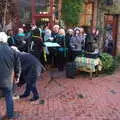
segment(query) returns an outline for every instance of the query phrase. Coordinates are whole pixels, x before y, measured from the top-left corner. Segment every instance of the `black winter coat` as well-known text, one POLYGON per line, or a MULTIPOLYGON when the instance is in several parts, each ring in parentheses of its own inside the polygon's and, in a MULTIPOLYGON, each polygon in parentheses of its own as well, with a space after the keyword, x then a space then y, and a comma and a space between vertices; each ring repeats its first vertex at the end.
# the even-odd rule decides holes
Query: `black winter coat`
POLYGON ((9 37, 7 43, 8 41, 8 45, 11 46, 16 46, 16 42, 14 37, 9 37))
POLYGON ((36 82, 36 81, 40 75, 41 71, 44 69, 42 64, 40 63, 38 59, 31 54, 30 53, 20 52, 22 53, 18 53, 20 57, 21 64, 22 70, 20 79, 20 83, 21 82, 25 83, 23 82, 29 82, 33 83, 36 82))
POLYGON ((31 46, 31 52, 30 53, 36 57, 40 62, 41 60, 41 56, 43 52, 43 49, 44 45, 43 41, 40 37, 36 36, 32 36, 31 43, 32 41, 31 46))

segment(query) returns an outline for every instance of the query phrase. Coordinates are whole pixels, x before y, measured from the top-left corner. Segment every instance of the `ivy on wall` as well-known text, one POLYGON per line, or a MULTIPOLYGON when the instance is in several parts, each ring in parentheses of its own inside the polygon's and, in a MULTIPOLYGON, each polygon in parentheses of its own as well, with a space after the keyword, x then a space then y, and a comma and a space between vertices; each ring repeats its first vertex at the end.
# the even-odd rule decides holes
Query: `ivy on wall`
POLYGON ((68 28, 68 25, 70 27, 77 26, 79 23, 80 17, 80 13, 84 11, 83 10, 84 0, 63 0, 62 5, 62 18, 65 23, 65 24, 68 28))

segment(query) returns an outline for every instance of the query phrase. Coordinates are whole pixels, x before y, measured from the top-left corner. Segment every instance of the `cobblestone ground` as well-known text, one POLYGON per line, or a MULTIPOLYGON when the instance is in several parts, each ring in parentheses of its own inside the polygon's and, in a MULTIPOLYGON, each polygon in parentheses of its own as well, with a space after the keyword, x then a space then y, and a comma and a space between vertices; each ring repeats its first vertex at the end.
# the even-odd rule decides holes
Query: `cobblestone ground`
MULTIPOLYGON (((90 80, 88 75, 79 75, 74 79, 67 79, 63 73, 57 73, 54 79, 58 81, 57 82, 61 84, 61 86, 57 84, 53 81, 45 88, 45 87, 47 83, 50 78, 48 73, 47 72, 42 75, 42 79, 37 82, 37 86, 39 90, 41 98, 45 100, 45 104, 36 104, 34 105, 29 102, 29 98, 24 99, 20 100, 15 100, 15 110, 20 112, 20 117, 16 120, 120 120, 120 72, 116 72, 115 74, 107 76, 100 76, 96 78, 93 78, 93 80, 90 80)), ((4 99, 0 99, 0 116, 2 116, 5 114, 5 110, 4 99)), ((18 94, 22 93, 24 88, 24 87, 17 89, 18 94)))

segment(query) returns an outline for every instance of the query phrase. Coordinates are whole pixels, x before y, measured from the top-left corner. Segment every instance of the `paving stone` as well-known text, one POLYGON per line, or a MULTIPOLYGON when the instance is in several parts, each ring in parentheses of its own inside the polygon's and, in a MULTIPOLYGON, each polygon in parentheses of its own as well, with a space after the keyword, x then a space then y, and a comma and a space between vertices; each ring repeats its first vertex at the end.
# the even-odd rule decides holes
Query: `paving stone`
MULTIPOLYGON (((49 73, 45 72, 42 76, 42 80, 37 81, 37 88, 38 88, 41 99, 45 101, 44 104, 37 104, 33 105, 28 101, 31 96, 27 98, 20 100, 15 100, 15 110, 20 112, 20 117, 16 120, 120 120, 120 101, 119 103, 120 97, 120 71, 119 71, 115 73, 115 74, 107 76, 101 76, 96 78, 92 80, 89 79, 89 76, 83 77, 85 76, 78 76, 73 80, 66 78, 65 77, 64 73, 58 73, 54 74, 54 76, 57 82, 61 84, 61 86, 52 81, 47 87, 48 88, 44 88, 48 82, 49 78, 49 73)), ((3 98, 1 99, 0 100, 0 117, 4 115, 6 110, 5 109, 5 103, 3 98)), ((24 91, 25 86, 24 86, 20 88, 17 88, 16 93, 19 95, 23 93, 24 91)))

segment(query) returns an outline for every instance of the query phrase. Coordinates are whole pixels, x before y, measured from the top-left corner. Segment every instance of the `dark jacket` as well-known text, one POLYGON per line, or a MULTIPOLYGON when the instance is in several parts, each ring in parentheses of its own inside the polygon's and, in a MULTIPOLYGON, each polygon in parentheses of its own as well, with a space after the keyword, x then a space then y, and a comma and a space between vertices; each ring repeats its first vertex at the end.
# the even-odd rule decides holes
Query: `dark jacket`
POLYGON ((40 38, 42 37, 36 36, 32 36, 31 42, 32 40, 31 47, 31 52, 30 53, 34 55, 39 61, 41 60, 41 56, 43 52, 43 50, 44 44, 42 39, 40 38))
POLYGON ((26 38, 25 34, 17 34, 15 37, 16 44, 17 48, 21 51, 26 51, 26 38))
POLYGON ((58 35, 58 33, 52 32, 53 42, 56 42, 58 35))
POLYGON ((70 40, 72 36, 72 34, 71 36, 68 32, 65 37, 66 43, 66 47, 70 49, 71 48, 70 45, 70 40))
POLYGON ((90 52, 94 52, 94 50, 92 46, 93 44, 94 41, 95 43, 94 36, 90 33, 88 33, 86 37, 85 44, 85 51, 90 52))
POLYGON ((56 41, 55 42, 59 44, 61 47, 65 47, 65 36, 64 35, 60 35, 58 34, 56 38, 56 41))
POLYGON ((14 36, 10 36, 8 39, 8 41, 7 41, 9 46, 16 46, 16 42, 14 36))
POLYGON ((32 83, 36 82, 37 78, 39 77, 41 72, 44 68, 42 64, 38 61, 38 59, 31 54, 29 53, 21 52, 17 54, 20 56, 21 65, 22 69, 21 76, 20 80, 24 80, 26 82, 32 82, 32 83))
POLYGON ((0 88, 1 88, 5 87, 12 88, 13 82, 14 73, 15 73, 15 77, 17 78, 21 75, 20 74, 21 67, 19 58, 15 51, 11 49, 8 45, 4 43, 0 43, 0 88))
POLYGON ((38 36, 32 36, 32 39, 31 40, 33 43, 31 47, 32 47, 32 52, 34 52, 41 53, 43 49, 44 45, 42 38, 38 36))

